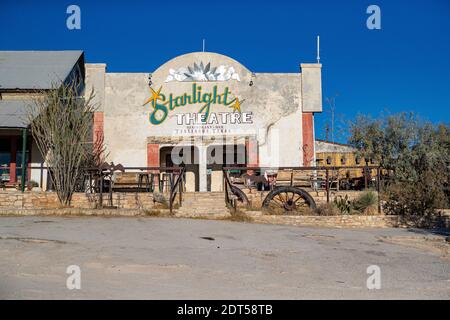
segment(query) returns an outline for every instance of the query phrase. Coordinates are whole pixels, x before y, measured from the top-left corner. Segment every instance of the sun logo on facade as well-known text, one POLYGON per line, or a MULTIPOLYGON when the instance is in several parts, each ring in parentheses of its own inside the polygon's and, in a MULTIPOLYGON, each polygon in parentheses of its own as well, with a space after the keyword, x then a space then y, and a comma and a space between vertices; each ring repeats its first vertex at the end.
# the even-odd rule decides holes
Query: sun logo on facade
POLYGON ((200 64, 194 63, 195 65, 186 67, 181 67, 177 69, 169 69, 169 74, 166 79, 165 82, 177 81, 181 82, 186 81, 186 82, 193 81, 222 81, 235 80, 240 81, 240 78, 233 67, 229 67, 224 65, 221 65, 217 67, 211 67, 211 64, 208 62, 205 66, 202 61, 200 64))
POLYGON ((154 108, 155 105, 158 99, 161 99, 161 94, 160 94, 162 87, 162 85, 156 92, 151 86, 150 88, 151 94, 150 98, 149 98, 144 102, 143 106, 144 106, 149 103, 154 108))

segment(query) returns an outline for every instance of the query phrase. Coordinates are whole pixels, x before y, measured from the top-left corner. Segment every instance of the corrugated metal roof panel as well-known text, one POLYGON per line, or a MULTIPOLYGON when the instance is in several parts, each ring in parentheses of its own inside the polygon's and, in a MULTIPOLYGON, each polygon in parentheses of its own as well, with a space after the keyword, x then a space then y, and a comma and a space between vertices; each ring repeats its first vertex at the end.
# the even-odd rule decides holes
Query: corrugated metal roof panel
POLYGON ((28 116, 31 108, 31 100, 0 100, 0 128, 25 128, 29 125, 28 116))
POLYGON ((64 81, 68 76, 80 57, 84 51, 0 51, 0 90, 5 89, 13 90, 16 89, 51 89, 52 83, 64 81))

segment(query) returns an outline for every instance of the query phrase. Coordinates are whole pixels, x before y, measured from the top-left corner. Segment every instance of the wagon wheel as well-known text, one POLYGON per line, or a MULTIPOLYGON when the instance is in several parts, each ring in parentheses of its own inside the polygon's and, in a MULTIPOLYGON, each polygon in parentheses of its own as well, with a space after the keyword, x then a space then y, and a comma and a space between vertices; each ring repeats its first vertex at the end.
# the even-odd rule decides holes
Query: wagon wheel
POLYGON ((266 197, 263 202, 263 209, 267 210, 272 213, 277 214, 294 214, 299 213, 308 208, 315 209, 316 205, 314 200, 309 193, 302 189, 294 187, 278 187, 271 191, 266 197))
POLYGON ((231 186, 231 193, 235 196, 237 197, 237 201, 238 201, 247 206, 249 202, 248 203, 248 199, 246 195, 242 190, 235 186, 231 186))

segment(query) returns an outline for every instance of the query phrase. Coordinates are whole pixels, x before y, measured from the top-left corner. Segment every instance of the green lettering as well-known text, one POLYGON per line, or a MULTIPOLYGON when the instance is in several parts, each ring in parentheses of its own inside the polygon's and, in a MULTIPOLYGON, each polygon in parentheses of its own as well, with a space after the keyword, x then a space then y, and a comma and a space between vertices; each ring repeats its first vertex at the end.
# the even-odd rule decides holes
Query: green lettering
POLYGON ((149 119, 152 124, 157 125, 161 124, 166 118, 168 113, 166 106, 156 103, 154 105, 154 109, 150 115, 149 119), (158 119, 156 114, 157 114, 158 111, 160 111, 164 114, 158 119))

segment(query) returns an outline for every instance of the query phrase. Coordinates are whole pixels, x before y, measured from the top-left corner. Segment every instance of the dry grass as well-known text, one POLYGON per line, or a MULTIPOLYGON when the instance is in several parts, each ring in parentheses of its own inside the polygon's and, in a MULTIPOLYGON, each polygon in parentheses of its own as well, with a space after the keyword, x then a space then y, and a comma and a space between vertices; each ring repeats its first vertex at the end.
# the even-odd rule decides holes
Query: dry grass
POLYGON ((234 212, 231 211, 231 216, 222 219, 226 220, 238 222, 251 222, 254 220, 244 212, 238 209, 234 212))

